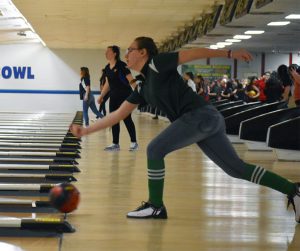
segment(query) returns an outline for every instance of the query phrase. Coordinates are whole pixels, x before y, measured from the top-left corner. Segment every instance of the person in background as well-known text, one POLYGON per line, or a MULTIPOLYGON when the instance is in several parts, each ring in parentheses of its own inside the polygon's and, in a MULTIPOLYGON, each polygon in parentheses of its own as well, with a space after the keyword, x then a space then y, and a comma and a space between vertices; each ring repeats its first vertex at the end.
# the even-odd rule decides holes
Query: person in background
POLYGON ((257 80, 256 79, 255 85, 258 87, 260 95, 259 94, 258 100, 262 102, 265 102, 267 98, 266 98, 264 90, 265 90, 266 81, 268 80, 270 76, 270 72, 266 72, 262 77, 257 80))
POLYGON ((221 99, 222 97, 223 99, 222 94, 225 90, 227 85, 227 81, 229 81, 225 78, 223 78, 219 80, 220 82, 221 94, 220 92, 221 99))
POLYGON ((200 92, 201 94, 203 90, 201 90, 202 82, 203 84, 204 80, 202 76, 200 75, 196 75, 193 80, 196 86, 196 91, 200 96, 200 92))
POLYGON ((199 48, 158 54, 158 50, 152 38, 146 37, 138 37, 131 44, 125 57, 129 68, 139 73, 143 78, 130 96, 123 103, 118 110, 110 114, 89 128, 83 128, 78 125, 71 125, 71 131, 75 136, 80 137, 105 128, 121 120, 129 114, 141 103, 154 104, 165 113, 171 122, 165 129, 150 142, 147 148, 147 166, 149 199, 136 209, 127 213, 127 218, 144 219, 168 219, 167 210, 164 204, 163 197, 165 173, 165 157, 172 152, 196 143, 201 150, 217 165, 232 177, 249 181, 253 183, 268 187, 287 195, 295 213, 295 220, 300 223, 300 187, 298 183, 294 183, 260 166, 247 163, 240 159, 226 135, 224 118, 215 107, 194 92, 185 83, 177 71, 177 66, 199 59, 217 57, 224 57, 247 61, 253 60, 251 54, 242 49, 234 51, 228 50, 213 50, 205 48, 199 48))
POLYGON ((196 87, 196 85, 194 81, 193 82, 194 76, 192 72, 187 72, 185 73, 184 73, 183 77, 185 81, 186 81, 188 86, 195 92, 197 92, 196 87))
POLYGON ((237 85, 236 89, 235 98, 236 100, 240 100, 245 101, 246 99, 245 93, 245 89, 242 83, 238 80, 234 81, 236 82, 236 87, 237 85))
POLYGON ((218 80, 214 80, 216 81, 212 81, 210 87, 209 86, 209 91, 208 96, 209 94, 209 100, 213 101, 217 101, 221 99, 220 97, 222 89, 220 85, 220 81, 218 80))
POLYGON ((294 66, 290 67, 290 73, 294 81, 294 97, 295 103, 297 107, 300 107, 300 77, 299 73, 300 69, 299 66, 294 66))
MULTIPOLYGON (((98 103, 101 104, 109 91, 110 93, 110 101, 109 106, 110 112, 115 112, 132 92, 132 89, 130 83, 133 79, 130 71, 127 67, 126 63, 120 60, 120 48, 115 45, 107 47, 106 54, 105 54, 108 61, 109 62, 106 66, 104 70, 105 78, 105 83, 101 93, 98 99, 98 103)), ((124 120, 125 125, 129 134, 131 142, 129 149, 129 151, 133 151, 138 150, 138 146, 136 138, 136 133, 135 126, 130 113, 124 120)), ((108 146, 103 150, 108 151, 119 151, 120 149, 119 141, 120 129, 120 125, 121 124, 117 123, 112 126, 112 131, 113 141, 111 145, 108 146)))
POLYGON ((282 85, 282 82, 278 79, 277 74, 277 72, 272 72, 266 82, 264 91, 266 98, 266 102, 268 103, 277 102, 281 100, 282 100, 282 96, 284 89, 282 85))
POLYGON ((197 75, 194 77, 194 81, 196 85, 196 88, 198 95, 202 96, 207 102, 209 99, 209 86, 206 80, 200 75, 197 75))
POLYGON ((233 84, 231 80, 227 80, 225 87, 226 88, 222 91, 221 95, 222 99, 227 99, 231 101, 234 101, 236 99, 235 96, 237 91, 238 90, 234 89, 233 84))
MULTIPOLYGON (((99 108, 99 112, 103 113, 104 116, 106 116, 106 102, 109 98, 109 91, 103 98, 103 100, 100 105, 99 108)), ((106 80, 104 69, 102 69, 102 73, 100 79, 100 95, 104 87, 106 80)))
POLYGON ((97 109, 94 97, 91 91, 90 77, 89 70, 87 67, 81 67, 80 70, 80 79, 81 81, 79 85, 80 95, 80 99, 83 100, 83 116, 85 124, 85 126, 89 126, 89 122, 88 109, 91 108, 91 109, 96 116, 98 118, 102 118, 103 116, 97 109))
POLYGON ((284 89, 283 94, 283 99, 286 103, 286 107, 288 107, 289 99, 291 95, 291 88, 293 84, 293 82, 289 74, 289 71, 287 66, 283 64, 284 65, 280 65, 277 70, 277 74, 280 81, 281 80, 284 89))
POLYGON ((249 82, 245 89, 246 101, 249 102, 253 102, 258 101, 259 95, 260 97, 260 92, 258 88, 255 84, 257 80, 257 77, 251 77, 249 80, 249 82))

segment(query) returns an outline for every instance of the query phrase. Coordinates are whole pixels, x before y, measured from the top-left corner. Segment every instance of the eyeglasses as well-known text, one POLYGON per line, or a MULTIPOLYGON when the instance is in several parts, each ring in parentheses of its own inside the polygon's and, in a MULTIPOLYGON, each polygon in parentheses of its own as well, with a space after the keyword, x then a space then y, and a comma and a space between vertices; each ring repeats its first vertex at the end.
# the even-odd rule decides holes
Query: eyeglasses
POLYGON ((133 51, 135 50, 139 50, 139 48, 133 48, 129 47, 128 49, 127 47, 126 54, 128 54, 133 51))

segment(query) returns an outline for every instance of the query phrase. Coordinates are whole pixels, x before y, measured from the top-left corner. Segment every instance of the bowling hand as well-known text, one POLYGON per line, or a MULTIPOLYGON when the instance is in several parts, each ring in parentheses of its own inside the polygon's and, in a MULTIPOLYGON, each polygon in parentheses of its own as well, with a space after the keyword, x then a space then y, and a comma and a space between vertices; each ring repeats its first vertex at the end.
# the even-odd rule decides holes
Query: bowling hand
POLYGON ((70 126, 70 130, 73 135, 78 138, 79 138, 87 134, 87 128, 83 128, 83 127, 76 124, 73 124, 70 126))
POLYGON ((253 58, 251 54, 247 51, 244 49, 238 49, 240 50, 232 51, 232 58, 239 60, 242 60, 248 62, 252 60, 253 60, 253 58))

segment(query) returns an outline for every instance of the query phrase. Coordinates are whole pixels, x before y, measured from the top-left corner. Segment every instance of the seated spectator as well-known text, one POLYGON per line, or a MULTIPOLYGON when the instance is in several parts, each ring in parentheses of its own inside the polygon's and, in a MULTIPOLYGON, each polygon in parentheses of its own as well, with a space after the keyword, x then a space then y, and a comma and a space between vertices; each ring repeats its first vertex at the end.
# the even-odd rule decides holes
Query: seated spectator
POLYGON ((211 85, 209 89, 209 99, 212 101, 217 101, 221 99, 220 94, 221 94, 221 90, 220 83, 219 81, 212 81, 211 85))
POLYGON ((235 99, 235 95, 237 90, 236 89, 235 90, 231 81, 228 81, 226 84, 226 85, 225 89, 221 92, 221 97, 224 99, 228 99, 232 101, 236 100, 235 99))
POLYGON ((204 97, 204 98, 207 102, 209 99, 209 86, 208 84, 201 75, 197 75, 194 79, 194 81, 196 85, 197 92, 200 96, 204 97))

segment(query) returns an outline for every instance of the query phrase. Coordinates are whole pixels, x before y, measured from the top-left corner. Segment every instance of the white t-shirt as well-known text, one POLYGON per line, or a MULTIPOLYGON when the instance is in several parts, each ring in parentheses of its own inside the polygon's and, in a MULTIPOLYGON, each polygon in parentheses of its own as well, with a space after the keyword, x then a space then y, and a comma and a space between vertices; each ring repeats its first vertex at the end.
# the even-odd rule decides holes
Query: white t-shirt
POLYGON ((191 87, 194 92, 196 92, 196 85, 193 80, 189 79, 187 83, 189 87, 191 87))

